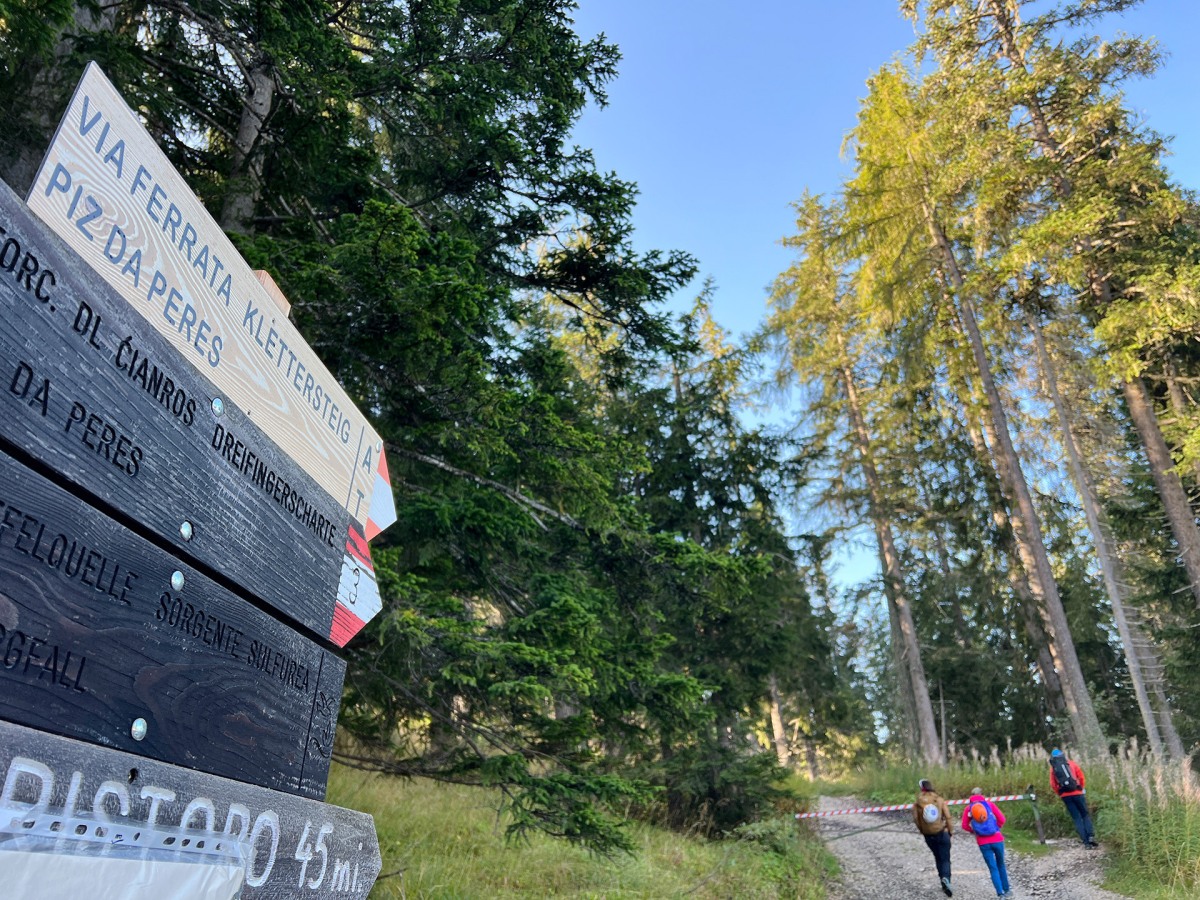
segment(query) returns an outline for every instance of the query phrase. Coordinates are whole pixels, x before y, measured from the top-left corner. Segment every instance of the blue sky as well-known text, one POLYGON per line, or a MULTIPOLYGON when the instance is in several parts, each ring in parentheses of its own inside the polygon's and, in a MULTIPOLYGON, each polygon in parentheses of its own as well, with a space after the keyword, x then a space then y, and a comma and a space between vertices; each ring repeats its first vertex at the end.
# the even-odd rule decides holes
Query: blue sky
MULTIPOLYGON (((602 31, 624 53, 619 76, 609 87, 609 107, 587 111, 575 132, 578 144, 594 149, 598 165, 640 185, 634 240, 638 249, 682 249, 699 258, 701 277, 675 300, 680 309, 689 307, 706 275, 715 280, 714 315, 734 335, 753 329, 764 315, 766 288, 791 259, 778 241, 793 230, 792 204, 804 191, 833 192, 847 172, 839 147, 852 126, 868 75, 904 50, 913 40, 912 26, 898 14, 896 0, 760 0, 738 3, 727 0, 581 0, 575 19, 578 33, 588 38, 602 31)), ((1200 188, 1200 58, 1193 49, 1200 32, 1200 0, 1147 0, 1139 10, 1113 19, 1101 29, 1106 36, 1121 31, 1156 36, 1170 56, 1159 74, 1130 88, 1129 101, 1158 132, 1176 136, 1171 168, 1186 187, 1200 188)))

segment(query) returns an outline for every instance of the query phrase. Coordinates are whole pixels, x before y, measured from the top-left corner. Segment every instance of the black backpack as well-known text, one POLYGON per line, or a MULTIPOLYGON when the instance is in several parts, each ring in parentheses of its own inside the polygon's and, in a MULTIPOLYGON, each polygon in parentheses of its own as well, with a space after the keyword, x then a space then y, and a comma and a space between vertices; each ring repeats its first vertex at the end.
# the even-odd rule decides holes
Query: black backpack
POLYGON ((1066 793, 1082 790, 1082 786, 1074 776, 1070 768, 1067 758, 1063 756, 1051 757, 1050 763, 1057 785, 1057 791, 1059 795, 1066 793))

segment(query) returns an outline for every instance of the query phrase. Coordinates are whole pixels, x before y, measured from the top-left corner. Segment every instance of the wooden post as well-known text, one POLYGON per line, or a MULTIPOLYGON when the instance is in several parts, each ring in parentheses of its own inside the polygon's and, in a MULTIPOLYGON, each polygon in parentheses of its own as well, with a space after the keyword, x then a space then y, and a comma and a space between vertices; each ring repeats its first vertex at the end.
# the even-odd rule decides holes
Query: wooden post
POLYGON ((1033 812, 1035 824, 1039 842, 1044 845, 1046 841, 1035 790, 1033 783, 1027 786, 1027 795, 1033 812))

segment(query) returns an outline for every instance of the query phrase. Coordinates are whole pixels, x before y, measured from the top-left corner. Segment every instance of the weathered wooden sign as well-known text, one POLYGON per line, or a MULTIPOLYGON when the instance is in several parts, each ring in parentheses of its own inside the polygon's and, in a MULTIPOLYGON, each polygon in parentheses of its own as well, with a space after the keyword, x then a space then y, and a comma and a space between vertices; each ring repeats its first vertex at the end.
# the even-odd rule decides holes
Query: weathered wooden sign
POLYGON ((342 647, 381 607, 365 536, 347 511, 335 503, 233 404, 226 404, 211 383, 181 361, 178 353, 139 315, 0 183, 0 437, 86 490, 96 503, 128 516, 131 527, 144 527, 211 570, 219 573, 294 620, 342 647))
POLYGON ((29 205, 195 368, 206 376, 363 527, 368 540, 396 519, 381 439, 277 305, 102 72, 93 62, 86 70, 28 195, 29 205))
POLYGON ((310 797, 323 799, 345 667, 344 662, 147 542, 4 454, 0 456, 0 717, 36 727, 185 766, 310 797))
MULTIPOLYGON (((12 873, 17 869, 5 854, 21 853, 23 866, 32 867, 30 856, 40 851, 62 865, 45 865, 46 876, 71 871, 69 855, 88 855, 93 888, 107 887, 106 879, 127 874, 118 861, 143 860, 142 874, 169 883, 174 865, 181 875, 210 860, 226 874, 230 857, 241 857, 242 900, 274 900, 278 898, 365 898, 382 865, 372 818, 365 814, 248 785, 6 723, 0 721, 0 772, 4 773, 0 797, 0 871, 12 873), (57 840, 38 842, 43 834, 54 834, 57 840)), ((216 887, 229 891, 227 879, 216 887)), ((237 896, 215 892, 204 896, 237 896)), ((5 877, 6 889, 14 874, 5 877)))

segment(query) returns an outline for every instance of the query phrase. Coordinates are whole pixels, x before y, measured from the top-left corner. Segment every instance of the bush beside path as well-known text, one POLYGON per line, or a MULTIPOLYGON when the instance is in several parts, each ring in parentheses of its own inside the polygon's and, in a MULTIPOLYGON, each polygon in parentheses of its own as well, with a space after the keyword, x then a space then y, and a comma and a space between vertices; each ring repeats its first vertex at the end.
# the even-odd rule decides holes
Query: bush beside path
MULTIPOLYGON (((932 855, 906 811, 880 814, 853 814, 818 819, 818 830, 827 847, 837 858, 843 872, 838 882, 829 886, 829 900, 925 900, 942 897, 932 855)), ((1043 900, 1121 900, 1124 896, 1097 886, 1102 879, 1102 851, 1087 851, 1075 840, 1050 841, 1051 853, 1035 856, 1007 851, 1006 860, 1013 897, 1043 900)), ((984 900, 995 896, 989 874, 972 836, 956 828, 952 840, 952 864, 954 897, 984 900)), ((854 797, 820 797, 820 811, 867 806, 854 797)))

